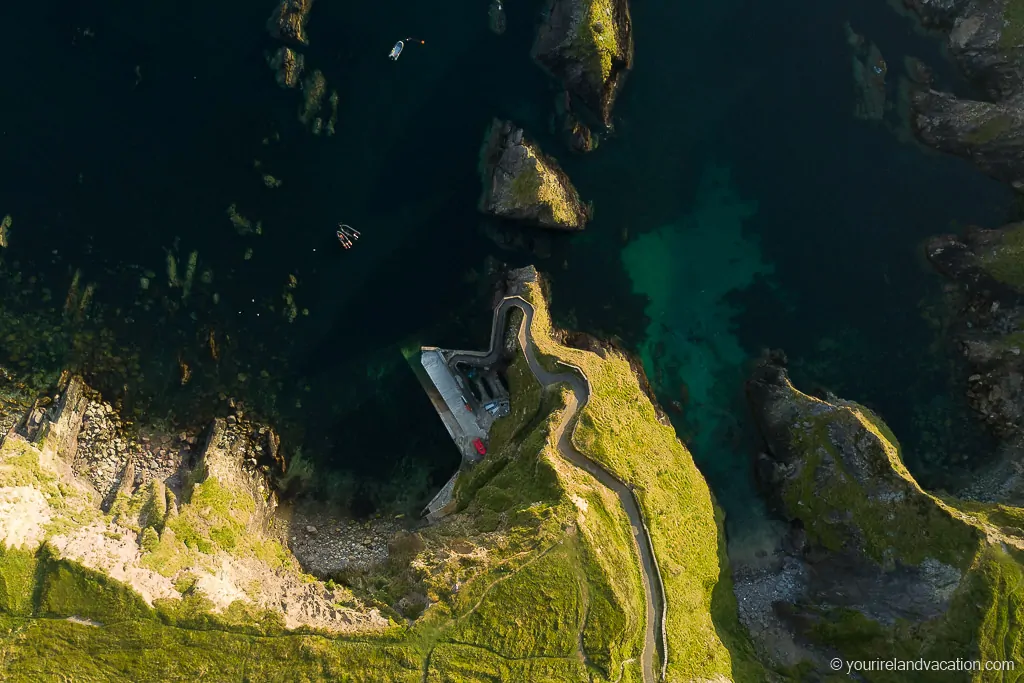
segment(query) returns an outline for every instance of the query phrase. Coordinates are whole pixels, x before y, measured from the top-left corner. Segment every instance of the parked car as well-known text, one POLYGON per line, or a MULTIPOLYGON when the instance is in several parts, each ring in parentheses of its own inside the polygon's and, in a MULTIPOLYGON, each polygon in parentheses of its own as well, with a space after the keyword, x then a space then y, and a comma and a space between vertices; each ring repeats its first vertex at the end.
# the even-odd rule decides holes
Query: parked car
POLYGON ((481 439, 476 437, 472 442, 477 452, 481 455, 486 455, 486 449, 481 439))

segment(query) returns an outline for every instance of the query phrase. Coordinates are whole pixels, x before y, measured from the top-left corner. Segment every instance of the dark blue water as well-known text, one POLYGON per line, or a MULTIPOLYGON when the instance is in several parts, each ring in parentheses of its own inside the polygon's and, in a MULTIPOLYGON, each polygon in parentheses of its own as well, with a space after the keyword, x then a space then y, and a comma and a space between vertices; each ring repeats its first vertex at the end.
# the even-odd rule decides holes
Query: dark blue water
POLYGON ((278 45, 264 31, 274 2, 158 5, 54 1, 0 8, 10 54, 22 55, 5 80, 0 122, 0 213, 13 215, 12 245, 3 259, 54 292, 51 305, 32 299, 23 305, 59 314, 74 269, 97 287, 84 327, 110 329, 123 353, 141 358, 128 385, 99 358, 87 359, 96 383, 151 419, 194 420, 220 410, 222 394, 238 395, 326 468, 355 479, 366 505, 382 503, 402 487, 425 492, 449 474, 458 457, 400 353, 418 343, 483 346, 488 329, 489 263, 536 264, 553 275, 556 314, 563 323, 618 337, 640 354, 673 419, 734 521, 758 516, 748 465, 752 447, 741 392, 746 363, 763 345, 786 348, 799 374, 880 409, 900 435, 918 432, 923 418, 908 406, 907 386, 926 398, 945 388, 926 353, 934 334, 917 313, 919 302, 940 285, 920 264, 918 242, 954 222, 995 224, 1006 215, 1010 194, 963 164, 901 141, 895 110, 884 123, 855 120, 851 56, 842 28, 846 21, 880 47, 888 62, 892 100, 903 54, 922 56, 953 86, 961 88, 932 37, 921 35, 881 0, 865 3, 637 3, 633 8, 637 65, 618 103, 616 132, 591 156, 569 157, 548 130, 555 89, 527 57, 540 3, 509 7, 509 30, 500 38, 487 31, 486 5, 442 11, 422 3, 316 4, 310 16, 306 70, 320 69, 340 100, 336 136, 315 136, 296 119, 302 94, 277 87, 264 56, 278 45), (540 255, 496 247, 477 213, 477 153, 492 116, 514 118, 559 158, 597 214, 586 234, 542 239, 540 255), (174 256, 181 274, 191 252, 198 251, 197 279, 187 300, 166 282, 167 254, 174 256), (341 251, 332 232, 342 219, 364 233, 356 250, 341 251), (236 235, 225 211, 230 205, 262 227, 262 235, 236 235), (392 63, 385 56, 395 40, 412 34, 427 40, 392 63), (283 295, 293 296, 299 316, 288 323, 283 295), (181 387, 179 360, 192 368, 190 384, 181 387), (281 188, 265 188, 263 172, 283 180, 281 188), (211 331, 218 343, 219 361, 208 351, 211 331))

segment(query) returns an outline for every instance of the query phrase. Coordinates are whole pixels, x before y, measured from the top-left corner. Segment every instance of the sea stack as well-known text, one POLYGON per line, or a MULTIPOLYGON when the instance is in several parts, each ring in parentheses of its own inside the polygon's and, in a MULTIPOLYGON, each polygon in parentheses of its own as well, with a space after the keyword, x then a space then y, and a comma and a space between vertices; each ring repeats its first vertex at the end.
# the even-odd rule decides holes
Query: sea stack
POLYGON ((495 119, 487 133, 482 154, 481 167, 483 191, 479 207, 483 213, 554 229, 581 230, 591 217, 591 208, 582 202, 578 193, 565 173, 554 160, 544 155, 536 143, 526 138, 522 129, 509 122, 495 119))
POLYGON ((533 58, 546 70, 561 81, 564 87, 606 127, 611 127, 611 114, 615 99, 633 63, 633 43, 628 0, 548 0, 548 4, 532 50, 533 58))

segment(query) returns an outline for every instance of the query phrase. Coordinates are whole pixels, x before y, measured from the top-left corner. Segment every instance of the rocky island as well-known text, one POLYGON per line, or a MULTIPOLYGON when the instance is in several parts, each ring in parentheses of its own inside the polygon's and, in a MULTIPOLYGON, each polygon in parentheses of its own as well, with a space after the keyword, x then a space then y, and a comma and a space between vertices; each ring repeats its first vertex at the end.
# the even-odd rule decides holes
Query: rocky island
POLYGON ((568 177, 555 160, 544 154, 536 143, 525 136, 524 131, 510 122, 495 119, 492 123, 486 135, 481 155, 481 176, 483 188, 479 209, 486 214, 552 229, 577 230, 584 228, 592 213, 591 207, 583 203, 568 177))
POLYGON ((633 44, 632 27, 628 0, 550 0, 546 7, 543 21, 538 30, 533 49, 533 56, 536 62, 561 82, 564 88, 584 106, 599 123, 606 127, 611 127, 614 102, 632 66, 633 58, 633 44))

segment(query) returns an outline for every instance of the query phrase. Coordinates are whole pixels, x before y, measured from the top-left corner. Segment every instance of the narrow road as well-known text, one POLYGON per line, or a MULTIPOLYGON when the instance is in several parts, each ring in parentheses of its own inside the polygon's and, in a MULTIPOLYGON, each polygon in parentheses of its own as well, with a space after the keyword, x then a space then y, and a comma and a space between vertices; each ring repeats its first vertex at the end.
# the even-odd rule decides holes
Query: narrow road
POLYGON ((534 309, 530 303, 517 296, 504 298, 494 312, 490 349, 485 353, 465 351, 456 352, 449 361, 485 366, 497 361, 500 354, 504 327, 509 311, 515 307, 523 311, 524 316, 518 332, 518 339, 531 371, 542 386, 547 388, 560 384, 568 384, 571 390, 564 419, 553 430, 559 454, 575 466, 589 473, 602 484, 616 493, 626 513, 633 531, 635 546, 640 558, 646 607, 646 624, 642 660, 643 679, 645 683, 656 683, 654 656, 659 656, 661 673, 659 678, 664 679, 667 654, 664 632, 665 603, 651 541, 644 525, 637 501, 631 489, 599 464, 577 450, 572 442, 570 425, 574 426, 576 418, 589 399, 589 384, 575 373, 551 373, 538 362, 531 332, 534 309))

